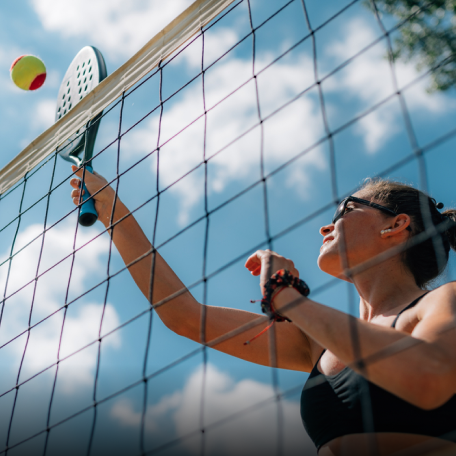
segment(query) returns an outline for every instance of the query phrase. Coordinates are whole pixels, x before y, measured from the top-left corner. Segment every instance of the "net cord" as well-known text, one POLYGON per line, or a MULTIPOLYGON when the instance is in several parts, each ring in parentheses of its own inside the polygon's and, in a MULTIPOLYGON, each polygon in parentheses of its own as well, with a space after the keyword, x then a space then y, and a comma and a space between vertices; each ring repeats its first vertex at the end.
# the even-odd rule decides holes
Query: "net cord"
POLYGON ((200 452, 201 456, 206 454, 205 414, 207 378, 207 372, 208 356, 206 344, 207 340, 207 302, 208 286, 206 278, 210 222, 208 204, 208 165, 206 157, 207 139, 207 116, 205 76, 206 72, 205 67, 205 36, 204 29, 201 27, 201 84, 202 96, 204 115, 203 150, 204 176, 204 208, 205 226, 202 265, 203 297, 201 305, 200 326, 200 342, 202 345, 202 371, 201 394, 199 421, 199 425, 201 434, 200 441, 200 452))

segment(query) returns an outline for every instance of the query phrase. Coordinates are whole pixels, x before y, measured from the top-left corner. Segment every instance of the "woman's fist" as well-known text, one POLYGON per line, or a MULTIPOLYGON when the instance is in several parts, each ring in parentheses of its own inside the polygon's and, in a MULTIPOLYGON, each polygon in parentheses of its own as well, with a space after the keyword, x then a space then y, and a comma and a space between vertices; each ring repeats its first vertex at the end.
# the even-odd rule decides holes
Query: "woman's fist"
MULTIPOLYGON (((93 197, 96 209, 101 221, 104 217, 109 217, 112 207, 114 195, 114 191, 108 184, 105 178, 96 172, 90 173, 86 168, 84 176, 85 184, 89 193, 94 196, 93 197)), ((70 180, 70 184, 73 188, 71 195, 74 204, 77 205, 81 202, 81 192, 84 194, 81 184, 81 180, 83 176, 83 169, 73 165, 72 169, 78 178, 73 178, 70 180)))
POLYGON ((284 269, 288 270, 294 277, 299 277, 299 272, 295 267, 293 261, 282 256, 270 250, 258 250, 248 258, 244 266, 255 276, 260 276, 260 284, 261 292, 264 293, 264 286, 271 276, 279 270, 284 269))

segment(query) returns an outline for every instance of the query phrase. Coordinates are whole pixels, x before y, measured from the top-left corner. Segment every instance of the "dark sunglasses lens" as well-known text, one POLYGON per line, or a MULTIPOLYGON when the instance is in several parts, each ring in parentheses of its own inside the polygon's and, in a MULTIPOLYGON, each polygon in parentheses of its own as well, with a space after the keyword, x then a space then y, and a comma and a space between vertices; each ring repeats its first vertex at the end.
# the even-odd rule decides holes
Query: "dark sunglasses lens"
POLYGON ((344 213, 345 201, 341 202, 336 211, 333 217, 333 218, 332 222, 335 223, 343 214, 344 213))

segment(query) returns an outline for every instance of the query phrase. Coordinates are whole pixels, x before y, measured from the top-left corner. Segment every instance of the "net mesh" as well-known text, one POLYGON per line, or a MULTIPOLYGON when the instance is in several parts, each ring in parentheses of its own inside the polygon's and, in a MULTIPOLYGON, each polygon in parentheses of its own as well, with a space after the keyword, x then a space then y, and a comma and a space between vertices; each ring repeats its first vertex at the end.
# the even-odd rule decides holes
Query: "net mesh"
MULTIPOLYGON (((425 92, 429 79, 452 60, 446 54, 430 68, 395 60, 394 38, 420 13, 438 2, 423 3, 400 18, 382 15, 376 2, 333 2, 327 6, 303 0, 265 1, 241 0, 232 5, 104 111, 92 164, 116 191, 113 209, 122 201, 131 211, 121 220, 110 219, 110 230, 133 214, 154 246, 125 266, 101 223, 87 229, 77 225, 78 207, 71 206, 68 182, 73 176, 56 151, 0 197, 2 211, 0 281, 3 293, 0 315, 0 362, 4 370, 0 382, 0 434, 2 454, 253 454, 298 454, 315 452, 300 423, 298 398, 307 374, 277 369, 276 326, 266 333, 268 366, 254 365, 211 349, 230 339, 247 340, 266 325, 264 316, 248 301, 259 296, 258 282, 247 275, 242 263, 257 249, 271 249, 293 259, 312 290, 311 298, 356 316, 356 293, 352 285, 327 277, 314 266, 320 244, 318 228, 328 223, 337 204, 368 176, 392 177, 411 182, 450 205, 450 173, 440 165, 450 159, 456 130, 447 116, 455 104, 451 94, 425 92), (155 311, 190 291, 201 304, 199 343, 175 335, 155 316, 155 311), (149 288, 144 294, 152 302, 158 251, 186 285, 149 305, 128 272, 151 257, 149 288), (209 337, 207 304, 258 312, 258 317, 215 337, 209 337)), ((398 342, 363 360, 365 366, 410 347, 398 342)), ((365 431, 373 428, 368 389, 362 395, 365 431)), ((356 323, 352 331, 353 352, 360 353, 356 323)), ((436 235, 432 225, 416 242, 436 235)), ((442 281, 453 279, 452 259, 442 281)), ((394 254, 397 250, 363 265, 363 269, 394 254)))

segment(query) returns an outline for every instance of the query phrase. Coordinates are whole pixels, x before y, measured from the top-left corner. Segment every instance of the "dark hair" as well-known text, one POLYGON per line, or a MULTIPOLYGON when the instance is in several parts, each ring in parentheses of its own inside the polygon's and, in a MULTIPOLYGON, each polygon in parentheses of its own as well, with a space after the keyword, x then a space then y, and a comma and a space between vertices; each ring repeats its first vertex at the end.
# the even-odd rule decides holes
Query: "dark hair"
MULTIPOLYGON (((411 217, 411 235, 408 242, 415 236, 424 231, 432 225, 436 226, 443 222, 448 221, 456 222, 456 210, 450 209, 440 213, 437 208, 436 201, 423 192, 403 183, 378 178, 367 180, 362 186, 360 190, 398 214, 405 213, 411 217)), ((421 288, 425 288, 429 283, 443 272, 448 262, 450 248, 456 251, 456 224, 452 224, 439 235, 430 237, 423 242, 407 247, 403 254, 403 261, 414 276, 416 284, 421 288)))

